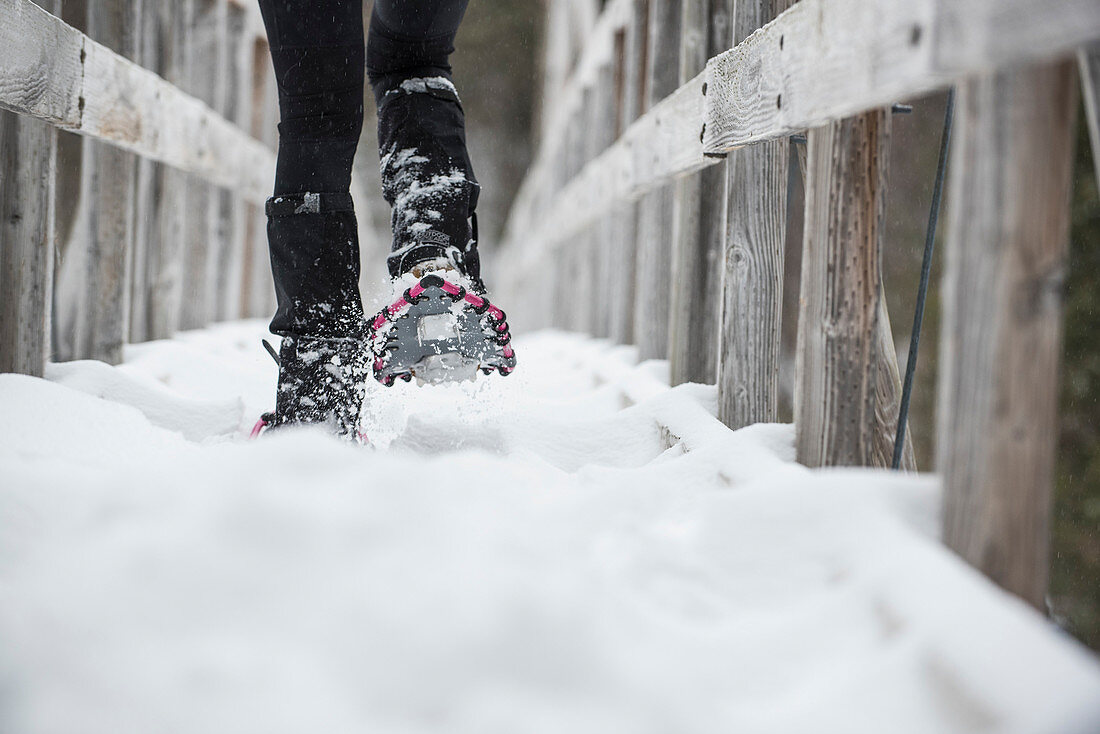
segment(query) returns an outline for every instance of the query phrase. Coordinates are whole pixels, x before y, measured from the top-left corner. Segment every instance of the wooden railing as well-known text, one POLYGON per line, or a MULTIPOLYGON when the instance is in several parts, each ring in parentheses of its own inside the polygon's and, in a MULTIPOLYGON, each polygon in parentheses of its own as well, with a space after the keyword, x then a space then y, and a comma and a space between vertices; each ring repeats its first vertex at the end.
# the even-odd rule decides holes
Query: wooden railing
POLYGON ((0 105, 10 111, 0 113, 0 200, 3 210, 0 238, 0 370, 41 374, 46 359, 94 358, 116 363, 126 342, 162 337, 215 320, 272 313, 274 304, 261 206, 272 189, 277 111, 273 76, 257 6, 250 0, 65 0, 0 0, 0 105))
MULTIPOLYGON (((880 276, 891 103, 954 86, 959 98, 950 172, 940 359, 936 467, 944 483, 944 541, 1002 585, 1040 607, 1045 602, 1060 349, 1062 273, 1065 269, 1079 58, 1093 140, 1098 142, 1097 113, 1100 4, 1092 0, 739 0, 608 0, 595 23, 579 26, 567 19, 595 14, 592 0, 551 1, 540 149, 513 207, 498 268, 513 323, 519 329, 550 326, 584 331, 638 347, 641 358, 668 358, 672 381, 717 383, 720 418, 733 428, 777 419, 787 208, 803 206, 804 228, 793 405, 798 459, 808 465, 888 466, 893 448, 901 383, 880 276), (789 136, 803 134, 804 201, 787 201, 789 136)), ((914 467, 912 448, 906 447, 904 466, 914 467)))

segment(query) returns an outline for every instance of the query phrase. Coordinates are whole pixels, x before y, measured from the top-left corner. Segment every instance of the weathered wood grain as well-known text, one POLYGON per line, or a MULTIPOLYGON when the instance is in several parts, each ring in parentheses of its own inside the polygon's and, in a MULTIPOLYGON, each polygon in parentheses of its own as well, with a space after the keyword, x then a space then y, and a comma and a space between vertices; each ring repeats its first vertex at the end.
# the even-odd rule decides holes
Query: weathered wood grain
POLYGON ((33 116, 58 126, 74 129, 80 125, 83 72, 81 60, 85 38, 58 20, 54 20, 47 9, 41 8, 28 0, 4 0, 0 5, 0 60, 0 105, 8 109, 33 116))
POLYGON ((707 131, 704 142, 707 152, 723 152, 749 143, 780 137, 836 119, 943 88, 956 80, 1000 66, 1063 56, 1099 35, 1100 4, 1092 0, 1048 0, 1042 3, 1016 0, 804 0, 764 28, 708 64, 707 131))
POLYGON ((0 97, 0 106, 50 122, 58 126, 170 165, 226 187, 255 202, 262 203, 271 191, 274 172, 274 153, 195 98, 184 93, 156 75, 89 38, 27 0, 0 0, 0 97))
POLYGON ((877 432, 881 430, 876 419, 880 298, 880 261, 885 209, 886 165, 889 113, 874 111, 812 130, 808 137, 809 166, 798 338, 795 401, 796 448, 798 461, 809 466, 871 466, 877 432))
POLYGON ((939 385, 937 466, 944 483, 944 542, 1003 587, 1042 609, 1047 589, 1052 478, 1057 437, 1057 406, 1070 195, 1077 98, 1076 65, 1069 61, 1021 68, 982 76, 959 87, 951 163, 939 385))
MULTIPOLYGON (((787 210, 787 188, 789 157, 784 141, 770 141, 730 152, 724 167, 728 199, 721 259, 724 267, 721 303, 721 346, 718 356, 719 418, 734 429, 758 422, 778 421, 778 400, 787 210)), ((789 6, 788 0, 750 0, 736 3, 732 19, 732 40, 735 45, 789 6)))
POLYGON ((1100 190, 1100 40, 1078 50, 1078 57, 1085 109, 1090 138, 1091 149, 1098 190, 1100 190))
MULTIPOLYGON (((876 363, 875 430, 870 465, 879 468, 892 467, 902 390, 902 380, 885 296, 883 292, 879 298, 879 308, 877 334, 876 363)), ((911 432, 907 427, 899 468, 905 471, 916 471, 917 467, 911 432)))
MULTIPOLYGON (((51 320, 56 242, 57 165, 58 133, 51 124, 0 111, 0 371, 42 376, 51 348, 51 320)), ((60 0, 38 0, 41 8, 54 13, 60 12, 60 0)), ((40 67, 39 73, 49 73, 40 67)))
MULTIPOLYGON (((716 382, 722 305, 722 252, 725 238, 727 185, 725 165, 717 165, 681 179, 676 185, 673 248, 673 273, 670 309, 669 346, 670 378, 673 385, 689 382, 712 384, 716 382)), ((731 3, 727 0, 683 0, 681 58, 681 83, 686 82, 704 70, 708 57, 729 47, 732 36, 731 3)))
POLYGON ((721 349, 719 355, 719 419, 732 428, 778 420, 778 386, 782 321, 784 250, 786 233, 788 161, 787 146, 783 141, 770 141, 732 152, 728 160, 728 206, 723 256, 724 278, 722 291, 721 349))
MULTIPOLYGON (((85 139, 85 160, 89 168, 82 197, 88 204, 88 240, 84 288, 84 301, 87 329, 78 345, 77 356, 117 364, 122 361, 122 350, 129 337, 131 252, 134 242, 136 175, 136 157, 132 154, 94 139, 85 139)), ((141 5, 140 0, 87 0, 87 35, 117 54, 132 58, 138 53, 138 26, 136 22, 141 5)))
POLYGON ((42 376, 50 349, 50 323, 54 262, 56 145, 57 131, 47 123, 2 112, 0 116, 0 371, 42 376))
MULTIPOLYGON (((51 360, 73 359, 83 311, 84 256, 86 247, 86 203, 80 198, 84 187, 84 139, 78 135, 59 128, 57 148, 56 209, 55 225, 56 247, 56 260, 54 272, 54 294, 51 317, 51 360)), ((86 28, 86 0, 67 0, 61 4, 61 15, 66 23, 81 30, 86 28)))

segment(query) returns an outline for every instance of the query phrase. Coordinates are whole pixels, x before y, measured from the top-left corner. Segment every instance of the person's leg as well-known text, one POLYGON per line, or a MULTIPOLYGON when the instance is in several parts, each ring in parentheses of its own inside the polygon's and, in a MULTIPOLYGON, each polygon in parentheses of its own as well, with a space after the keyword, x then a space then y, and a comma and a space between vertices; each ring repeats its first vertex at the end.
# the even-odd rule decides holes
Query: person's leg
POLYGON ((468 0, 375 0, 366 50, 367 69, 378 110, 378 128, 383 192, 392 209, 393 244, 388 263, 390 274, 395 277, 426 261, 446 258, 477 283, 481 281, 472 221, 479 191, 467 151, 463 110, 451 78, 449 59, 468 0))
POLYGON ((271 331, 280 335, 347 336, 362 331, 362 310, 358 293, 359 259, 356 222, 349 195, 352 164, 362 127, 364 76, 362 0, 260 0, 277 81, 280 111, 278 160, 274 196, 268 204, 270 248, 279 307, 271 331))
POLYGON ((351 168, 362 126, 364 82, 364 47, 362 0, 259 0, 268 35, 277 83, 281 118, 275 190, 267 205, 269 245, 278 306, 270 329, 283 337, 276 423, 335 422, 342 432, 352 433, 362 400, 364 320, 358 286, 359 254, 357 227, 350 194, 351 168))
POLYGON ((449 59, 467 0, 375 0, 367 45, 367 69, 379 113, 379 142, 383 193, 392 207, 393 243, 387 266, 393 279, 394 300, 371 320, 370 337, 375 378, 385 385, 414 378, 432 384, 473 379, 477 372, 511 374, 516 363, 505 313, 490 302, 480 277, 475 212, 479 190, 467 152, 463 109, 451 78, 449 59))

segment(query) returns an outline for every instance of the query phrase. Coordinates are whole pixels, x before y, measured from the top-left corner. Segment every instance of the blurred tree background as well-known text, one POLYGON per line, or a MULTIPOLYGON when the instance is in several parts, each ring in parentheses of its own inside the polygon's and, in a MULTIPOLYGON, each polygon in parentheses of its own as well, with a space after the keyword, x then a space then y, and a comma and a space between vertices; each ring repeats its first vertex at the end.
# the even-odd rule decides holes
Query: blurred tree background
POLYGON ((1061 428, 1054 522, 1054 556, 1051 591, 1051 609, 1060 624, 1095 649, 1100 651, 1100 327, 1100 199, 1092 156, 1100 151, 1091 151, 1083 107, 1080 114, 1072 218, 1070 254, 1067 283, 1064 362, 1062 378, 1061 428))
MULTIPOLYGON (((1057 623, 1094 648, 1100 651, 1100 328, 1100 204, 1085 121, 1082 111, 1075 174, 1070 259, 1066 289, 1065 358, 1062 379, 1062 410, 1053 537, 1053 561, 1050 606, 1057 623)), ((483 190, 478 212, 489 263, 509 208, 533 154, 545 4, 531 0, 471 0, 452 60, 466 115, 471 153, 483 190)), ((906 359, 946 98, 942 93, 910 101, 915 111, 893 117, 887 230, 882 269, 892 326, 902 368, 906 359)), ((947 193, 925 321, 911 416, 911 430, 921 471, 930 471, 934 465, 934 436, 939 327, 939 284, 947 193)), ((784 329, 787 355, 793 347, 801 234, 801 213, 792 206, 784 329)), ((388 241, 388 212, 380 196, 374 195, 373 223, 382 244, 388 241)), ((373 122, 368 122, 362 147, 363 163, 378 168, 373 122)), ((796 164, 792 168, 791 197, 801 197, 801 183, 796 164)), ((783 370, 789 421, 790 360, 783 370)))

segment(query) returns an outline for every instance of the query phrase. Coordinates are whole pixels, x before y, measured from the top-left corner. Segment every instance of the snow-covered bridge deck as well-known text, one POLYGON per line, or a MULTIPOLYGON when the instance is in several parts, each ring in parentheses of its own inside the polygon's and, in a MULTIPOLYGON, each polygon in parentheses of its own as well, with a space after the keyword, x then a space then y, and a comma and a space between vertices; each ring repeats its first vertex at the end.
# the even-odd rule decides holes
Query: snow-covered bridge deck
POLYGON ((0 730, 8 734, 157 732, 509 732, 668 732, 823 733, 1094 732, 1100 729, 1100 666, 1026 605, 996 588, 937 543, 937 480, 870 470, 810 470, 794 463, 791 425, 755 425, 733 433, 714 418, 715 389, 691 384, 669 390, 663 362, 636 363, 633 350, 570 335, 542 332, 519 342, 522 367, 513 377, 433 390, 372 387, 365 423, 376 448, 352 447, 310 431, 246 440, 247 426, 271 399, 275 367, 257 347, 264 325, 249 321, 128 348, 122 367, 86 362, 50 366, 46 379, 0 375, 0 651, 0 730))

